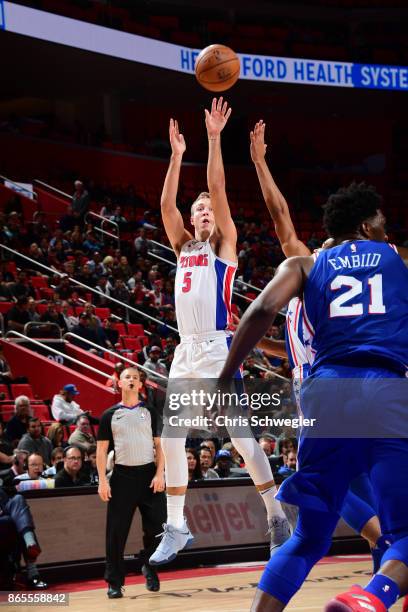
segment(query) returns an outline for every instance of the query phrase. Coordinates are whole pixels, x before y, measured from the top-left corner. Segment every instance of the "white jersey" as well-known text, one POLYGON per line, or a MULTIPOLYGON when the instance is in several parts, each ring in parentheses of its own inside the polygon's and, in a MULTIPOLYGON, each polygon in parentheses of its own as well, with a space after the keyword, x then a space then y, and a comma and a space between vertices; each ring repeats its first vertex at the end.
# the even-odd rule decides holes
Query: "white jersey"
POLYGON ((177 271, 175 281, 175 303, 178 327, 181 338, 185 336, 210 334, 215 331, 228 330, 232 323, 231 305, 232 287, 237 266, 235 262, 226 261, 216 256, 208 240, 201 242, 193 239, 183 244, 177 263, 177 271))

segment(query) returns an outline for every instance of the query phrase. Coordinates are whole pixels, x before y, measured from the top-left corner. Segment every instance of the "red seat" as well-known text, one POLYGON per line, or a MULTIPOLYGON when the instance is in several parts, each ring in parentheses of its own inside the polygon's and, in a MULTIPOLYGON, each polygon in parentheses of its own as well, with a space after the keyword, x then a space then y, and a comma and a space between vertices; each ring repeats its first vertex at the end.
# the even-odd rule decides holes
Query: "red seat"
POLYGON ((4 422, 8 422, 12 417, 15 413, 15 410, 14 403, 0 403, 0 414, 4 422))
POLYGON ((127 333, 126 327, 124 323, 114 323, 112 327, 118 332, 120 336, 124 336, 127 335, 128 331, 127 333))
POLYGON ((126 336, 121 338, 123 347, 135 351, 140 351, 142 348, 142 346, 139 339, 132 337, 126 336))
POLYGON ((41 422, 42 421, 46 421, 47 422, 51 420, 51 416, 50 414, 49 407, 45 404, 33 404, 32 407, 34 416, 39 418, 41 422))
POLYGON ((10 310, 14 304, 13 302, 0 302, 0 313, 4 314, 10 310))
POLYGON ((103 355, 103 357, 104 359, 113 363, 116 363, 119 357, 116 356, 109 353, 105 351, 103 355))
POLYGON ((135 337, 144 336, 144 330, 143 325, 139 324, 134 324, 128 323, 127 328, 128 326, 128 334, 135 337))
POLYGON ((47 279, 41 276, 32 276, 30 279, 31 282, 33 287, 38 289, 43 288, 49 288, 47 279))
POLYGON ((32 388, 30 384, 12 384, 11 387, 12 392, 14 400, 17 396, 23 395, 27 396, 30 400, 34 400, 35 398, 32 388))
POLYGON ((102 320, 104 320, 109 317, 111 313, 109 308, 95 308, 95 315, 98 317, 102 320))
POLYGON ((8 386, 4 384, 0 384, 0 393, 4 393, 5 397, 4 398, 5 400, 9 400, 11 399, 8 386))
POLYGON ((148 338, 145 336, 138 336, 138 340, 139 340, 142 346, 143 347, 148 345, 148 338))

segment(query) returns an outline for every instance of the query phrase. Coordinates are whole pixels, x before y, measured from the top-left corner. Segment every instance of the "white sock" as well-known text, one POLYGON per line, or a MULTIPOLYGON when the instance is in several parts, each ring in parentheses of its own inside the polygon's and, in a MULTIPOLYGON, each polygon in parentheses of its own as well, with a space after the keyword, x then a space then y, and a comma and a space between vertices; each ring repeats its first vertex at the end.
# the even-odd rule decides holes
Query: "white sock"
POLYGON ((167 495, 167 524, 179 529, 184 525, 184 516, 185 494, 181 495, 167 495))
POLYGON ((277 492, 276 484, 265 490, 259 491, 265 505, 267 512, 267 517, 268 521, 277 516, 281 518, 286 518, 282 508, 280 502, 274 497, 277 492))

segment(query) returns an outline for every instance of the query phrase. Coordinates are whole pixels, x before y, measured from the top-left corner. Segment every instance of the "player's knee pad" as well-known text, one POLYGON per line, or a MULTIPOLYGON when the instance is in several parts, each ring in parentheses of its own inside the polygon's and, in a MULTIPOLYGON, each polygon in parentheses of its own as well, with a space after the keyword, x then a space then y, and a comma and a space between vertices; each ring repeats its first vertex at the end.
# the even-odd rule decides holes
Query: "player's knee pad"
POLYGON ((167 487, 176 487, 187 486, 188 482, 188 471, 187 460, 185 450, 185 438, 162 438, 161 441, 162 448, 165 458, 165 477, 167 487))
POLYGON ((260 485, 273 480, 273 477, 270 465, 266 455, 263 450, 252 435, 250 437, 240 438, 231 437, 232 443, 244 460, 247 469, 255 485, 260 485))

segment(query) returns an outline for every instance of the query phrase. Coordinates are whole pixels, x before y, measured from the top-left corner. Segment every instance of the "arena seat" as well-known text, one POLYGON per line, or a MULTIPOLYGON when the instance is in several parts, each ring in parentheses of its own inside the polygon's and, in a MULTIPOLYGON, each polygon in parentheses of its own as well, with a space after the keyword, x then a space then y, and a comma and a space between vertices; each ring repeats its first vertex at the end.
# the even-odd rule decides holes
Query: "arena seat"
POLYGON ((47 279, 41 276, 31 276, 30 279, 32 286, 36 289, 45 288, 49 288, 47 279))
POLYGON ((0 313, 3 314, 7 313, 12 307, 15 304, 12 302, 0 302, 0 313))
POLYGON ((132 351, 142 350, 142 345, 139 339, 140 338, 126 336, 121 338, 122 344, 124 348, 134 350, 132 351))
POLYGON ((127 324, 128 334, 131 336, 137 337, 142 336, 144 336, 144 330, 143 325, 139 324, 135 324, 129 323, 127 324))
POLYGON ((34 416, 39 418, 41 422, 45 421, 48 422, 53 419, 51 418, 49 407, 45 404, 33 404, 32 407, 34 416))
POLYGON ((99 308, 95 308, 95 315, 101 319, 102 320, 104 320, 110 316, 111 312, 109 308, 105 308, 101 307, 99 308))
POLYGON ((114 329, 118 332, 120 336, 124 336, 127 335, 128 332, 124 323, 115 323, 113 326, 114 329))
POLYGON ((30 400, 34 400, 35 398, 32 388, 30 384, 11 384, 11 389, 13 396, 14 400, 17 396, 23 395, 27 396, 30 400))

